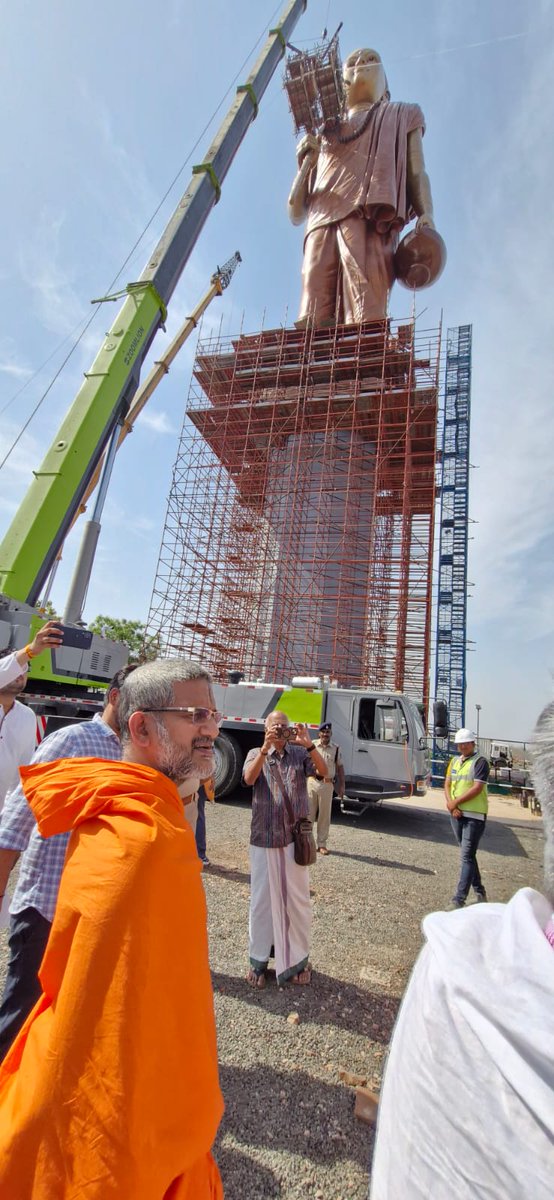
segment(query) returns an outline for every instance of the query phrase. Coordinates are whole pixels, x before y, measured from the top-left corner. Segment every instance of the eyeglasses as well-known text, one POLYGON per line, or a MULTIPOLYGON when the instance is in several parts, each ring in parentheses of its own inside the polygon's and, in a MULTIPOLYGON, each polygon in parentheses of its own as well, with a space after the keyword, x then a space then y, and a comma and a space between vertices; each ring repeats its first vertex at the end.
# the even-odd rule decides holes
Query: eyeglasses
POLYGON ((211 720, 220 726, 223 720, 223 714, 217 710, 211 710, 207 708, 199 707, 164 707, 160 708, 145 708, 139 711, 147 713, 154 713, 171 712, 184 714, 191 719, 194 725, 201 725, 211 720))

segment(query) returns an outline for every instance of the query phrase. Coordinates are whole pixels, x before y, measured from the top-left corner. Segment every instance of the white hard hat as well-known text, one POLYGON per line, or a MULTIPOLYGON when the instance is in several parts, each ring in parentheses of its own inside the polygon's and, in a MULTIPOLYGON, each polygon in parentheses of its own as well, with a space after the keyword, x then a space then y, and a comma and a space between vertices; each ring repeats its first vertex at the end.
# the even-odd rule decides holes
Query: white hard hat
POLYGON ((461 728, 455 733, 454 741, 456 745, 468 743, 476 743, 476 736, 469 728, 461 728))

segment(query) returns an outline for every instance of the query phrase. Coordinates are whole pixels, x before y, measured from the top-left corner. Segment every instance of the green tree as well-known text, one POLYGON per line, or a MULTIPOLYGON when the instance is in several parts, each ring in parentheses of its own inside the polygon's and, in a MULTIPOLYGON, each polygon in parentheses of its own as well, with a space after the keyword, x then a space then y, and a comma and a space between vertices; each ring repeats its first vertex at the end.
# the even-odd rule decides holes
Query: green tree
POLYGON ((139 621, 120 618, 114 618, 104 615, 99 615, 87 625, 92 632, 117 642, 122 642, 129 648, 129 663, 141 663, 152 661, 160 656, 161 650, 161 640, 159 634, 148 637, 143 623, 139 621))
POLYGON ((61 621, 61 618, 58 613, 57 613, 51 600, 47 600, 45 605, 39 605, 39 609, 41 616, 44 616, 47 620, 58 619, 61 621))

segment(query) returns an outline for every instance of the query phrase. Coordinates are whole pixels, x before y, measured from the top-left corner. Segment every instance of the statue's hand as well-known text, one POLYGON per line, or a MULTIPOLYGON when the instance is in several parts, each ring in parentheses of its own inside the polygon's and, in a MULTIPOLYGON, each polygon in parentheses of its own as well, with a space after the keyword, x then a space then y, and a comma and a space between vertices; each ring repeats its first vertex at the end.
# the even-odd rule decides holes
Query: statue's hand
POLYGON ((307 158, 309 161, 309 166, 315 166, 319 153, 320 146, 319 139, 314 135, 308 133, 302 138, 297 147, 297 159, 299 169, 303 164, 307 158))
POLYGON ((430 214, 424 213, 418 217, 415 228, 417 232, 426 227, 434 230, 436 227, 433 218, 430 214))

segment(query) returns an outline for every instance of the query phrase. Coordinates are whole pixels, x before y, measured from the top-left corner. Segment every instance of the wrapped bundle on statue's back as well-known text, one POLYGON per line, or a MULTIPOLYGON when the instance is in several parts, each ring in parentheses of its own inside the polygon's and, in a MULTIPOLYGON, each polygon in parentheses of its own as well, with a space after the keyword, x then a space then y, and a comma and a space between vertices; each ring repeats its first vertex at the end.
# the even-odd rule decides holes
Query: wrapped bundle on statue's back
POLYGON ((287 59, 284 84, 287 93, 296 133, 302 130, 314 134, 339 119, 344 104, 344 91, 342 77, 342 67, 338 42, 339 27, 332 39, 315 47, 311 53, 296 51, 287 59))

